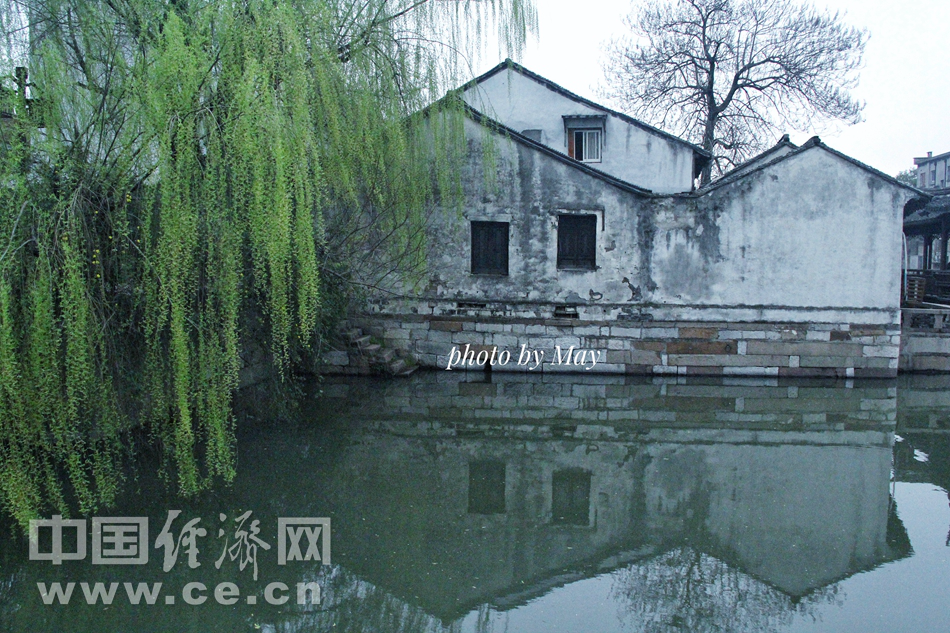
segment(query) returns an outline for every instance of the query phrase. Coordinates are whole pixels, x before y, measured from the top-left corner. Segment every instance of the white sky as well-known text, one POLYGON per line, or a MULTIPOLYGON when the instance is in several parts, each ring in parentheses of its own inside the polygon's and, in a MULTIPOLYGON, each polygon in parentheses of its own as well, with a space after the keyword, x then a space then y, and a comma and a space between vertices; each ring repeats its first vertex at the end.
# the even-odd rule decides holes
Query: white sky
MULTIPOLYGON (((893 0, 813 0, 817 6, 845 12, 845 22, 869 29, 871 37, 866 50, 865 65, 855 96, 865 101, 864 122, 837 130, 829 129, 821 133, 822 140, 832 147, 892 175, 903 169, 913 168, 913 157, 950 151, 950 0, 917 0, 912 3, 893 0)), ((595 89, 602 76, 602 46, 612 36, 623 32, 622 18, 637 4, 637 0, 536 0, 539 17, 539 37, 529 43, 520 62, 531 70, 585 97, 602 102, 595 89)), ((789 130, 793 141, 800 144, 810 137, 812 133, 789 130)), ((501 60, 484 59, 483 72, 501 60)))

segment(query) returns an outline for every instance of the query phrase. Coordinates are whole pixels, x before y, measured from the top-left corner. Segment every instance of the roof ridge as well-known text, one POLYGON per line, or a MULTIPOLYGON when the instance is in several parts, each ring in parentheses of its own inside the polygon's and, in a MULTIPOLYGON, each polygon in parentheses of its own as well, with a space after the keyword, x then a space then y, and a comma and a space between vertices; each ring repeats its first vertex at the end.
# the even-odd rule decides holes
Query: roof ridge
POLYGON ((933 195, 915 187, 908 185, 885 173, 826 145, 818 136, 813 136, 801 146, 787 153, 752 168, 744 172, 735 174, 735 170, 728 175, 710 183, 694 192, 695 196, 701 196, 722 186, 731 183, 783 161, 799 155, 812 148, 820 148, 846 161, 891 183, 910 190, 919 195, 929 198, 933 195))
POLYGON ((800 147, 791 141, 788 133, 785 133, 774 145, 737 165, 715 180, 717 181, 726 178, 747 167, 751 164, 760 160, 766 156, 782 147, 788 147, 795 151, 800 147))

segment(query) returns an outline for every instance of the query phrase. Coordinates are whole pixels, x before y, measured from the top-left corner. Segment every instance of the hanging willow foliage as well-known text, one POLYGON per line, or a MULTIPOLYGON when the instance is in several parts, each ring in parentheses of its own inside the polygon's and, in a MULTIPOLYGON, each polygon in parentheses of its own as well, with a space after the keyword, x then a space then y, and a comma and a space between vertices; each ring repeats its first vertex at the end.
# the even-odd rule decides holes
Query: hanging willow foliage
POLYGON ((504 46, 517 47, 535 24, 529 0, 330 0, 211 2, 124 0, 85 3, 33 0, 5 4, 2 16, 9 76, 0 90, 0 188, 0 501, 22 524, 46 509, 87 512, 114 499, 131 438, 160 446, 180 490, 188 495, 235 474, 234 431, 231 403, 245 351, 254 344, 265 347, 282 377, 306 359, 351 289, 393 275, 406 284, 422 269, 425 210, 458 198, 458 172, 465 146, 460 121, 446 100, 441 116, 410 116, 469 70, 452 51, 472 51, 493 23, 504 46), (14 74, 13 65, 29 66, 29 78, 14 74), (18 45, 29 48, 25 60, 17 61, 18 45))

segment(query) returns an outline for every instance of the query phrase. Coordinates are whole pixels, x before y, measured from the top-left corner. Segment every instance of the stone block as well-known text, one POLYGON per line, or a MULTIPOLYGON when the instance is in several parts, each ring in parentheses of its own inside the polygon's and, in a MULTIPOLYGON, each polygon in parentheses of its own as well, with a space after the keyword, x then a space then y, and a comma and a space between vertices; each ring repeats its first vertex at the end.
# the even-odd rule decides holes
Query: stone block
POLYGON ((816 368, 784 367, 779 369, 779 376, 793 378, 810 377, 833 378, 837 377, 837 370, 833 368, 816 368))
POLYGON ((454 321, 430 321, 429 328, 431 331, 452 332, 459 332, 463 330, 463 326, 462 322, 454 321))
POLYGON ((427 339, 432 342, 447 343, 453 343, 453 332, 447 331, 432 330, 428 332, 427 339))
POLYGON ((642 328, 642 338, 647 339, 674 339, 678 337, 678 332, 676 328, 670 328, 656 327, 646 328, 642 328))
POLYGON ((773 356, 711 355, 686 355, 670 354, 667 358, 668 365, 682 366, 787 366, 789 357, 777 355, 773 356))
POLYGON ((899 349, 897 346, 889 345, 884 345, 876 346, 866 345, 863 349, 864 356, 874 358, 874 357, 897 358, 899 355, 899 349))
POLYGON ((579 348, 581 344, 579 337, 573 336, 559 336, 553 340, 553 346, 559 346, 561 350, 562 355, 571 347, 579 348))
POLYGON ((670 354, 718 354, 720 355, 737 353, 737 345, 735 341, 690 341, 678 340, 667 343, 667 352, 670 354))
POLYGON ((496 384, 487 382, 459 382, 459 396, 495 396, 497 387, 496 384))
POLYGON ((324 362, 328 365, 337 366, 346 366, 350 364, 349 355, 346 351, 340 351, 333 350, 324 353, 323 358, 324 362))
POLYGON ((710 327, 679 327, 679 337, 682 339, 705 339, 709 340, 717 338, 718 329, 710 327))
POLYGON ((492 343, 500 349, 506 349, 513 352, 515 350, 520 349, 520 342, 518 338, 509 334, 495 334, 492 339, 492 343))
POLYGON ((625 367, 625 373, 631 375, 648 375, 652 373, 652 369, 653 365, 637 364, 627 364, 625 367))
POLYGON ((491 332, 489 333, 504 332, 507 325, 496 323, 485 323, 477 322, 475 327, 476 332, 491 332))
POLYGON ((897 376, 897 368, 856 368, 854 372, 854 378, 893 378, 897 376))
POLYGON ((796 341, 805 339, 808 331, 803 327, 797 327, 793 328, 785 327, 777 330, 780 335, 781 340, 796 341))
POLYGON ((573 330, 574 335, 579 336, 600 336, 602 328, 597 326, 582 326, 576 327, 573 330))
POLYGON ((742 330, 730 329, 728 330, 721 330, 719 333, 719 339, 766 339, 766 332, 762 330, 748 330, 744 329, 742 330))
POLYGON ((842 368, 854 366, 854 358, 843 356, 802 356, 800 359, 800 367, 819 367, 842 368))
POLYGON ((802 357, 803 365, 805 356, 859 356, 863 346, 859 344, 839 342, 805 342, 749 341, 747 351, 749 355, 761 354, 768 355, 798 355, 802 357))
POLYGON ((708 367, 686 366, 687 375, 708 376, 719 376, 723 375, 723 367, 708 367))
POLYGON ((752 366, 732 366, 730 367, 723 367, 723 376, 779 376, 778 367, 752 366))
POLYGON ((584 349, 607 349, 609 338, 602 336, 583 336, 581 344, 584 349))
POLYGON ((870 325, 855 325, 850 327, 851 336, 877 336, 886 334, 886 328, 882 326, 870 325))
POLYGON ((606 354, 606 362, 611 363, 626 363, 630 362, 631 352, 626 351, 622 351, 608 350, 606 354))
POLYGON ((629 364, 638 365, 651 365, 661 364, 660 353, 642 350, 633 350, 629 352, 629 364))
POLYGON ((927 371, 950 372, 950 355, 935 355, 925 354, 913 357, 911 367, 911 371, 927 371))
POLYGON ((642 328, 611 326, 609 329, 610 336, 616 337, 633 338, 640 338, 642 334, 642 328))

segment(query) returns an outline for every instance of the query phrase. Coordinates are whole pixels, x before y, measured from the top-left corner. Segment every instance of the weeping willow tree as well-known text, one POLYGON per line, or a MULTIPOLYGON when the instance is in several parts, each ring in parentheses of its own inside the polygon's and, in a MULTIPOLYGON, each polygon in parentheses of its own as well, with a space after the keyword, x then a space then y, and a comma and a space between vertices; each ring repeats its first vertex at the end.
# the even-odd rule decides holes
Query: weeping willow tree
POLYGON ((332 314, 355 286, 374 283, 366 271, 381 270, 410 278, 420 268, 425 210, 456 196, 464 140, 450 101, 443 102, 442 114, 412 115, 448 86, 472 74, 465 62, 489 34, 515 51, 535 25, 530 0, 248 0, 237 2, 134 0, 88 1, 30 0, 3 5, 5 79, 0 91, 0 460, 0 500, 21 524, 47 509, 87 512, 114 499, 130 439, 159 448, 181 492, 188 494, 235 475, 234 422, 230 405, 247 345, 262 342, 284 376, 318 344, 332 314))

